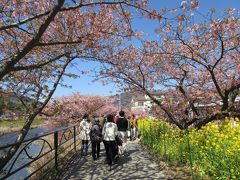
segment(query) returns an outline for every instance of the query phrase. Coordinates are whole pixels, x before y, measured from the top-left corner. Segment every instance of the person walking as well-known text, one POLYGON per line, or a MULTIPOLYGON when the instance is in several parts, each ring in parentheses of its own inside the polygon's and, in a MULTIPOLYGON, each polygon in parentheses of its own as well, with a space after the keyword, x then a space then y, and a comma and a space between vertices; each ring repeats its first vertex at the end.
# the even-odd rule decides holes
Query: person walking
POLYGON ((90 133, 92 125, 92 124, 89 118, 88 114, 84 114, 82 121, 81 121, 79 126, 80 134, 80 138, 82 141, 81 150, 81 154, 84 156, 86 156, 88 151, 88 145, 90 138, 90 133))
POLYGON ((94 160, 95 160, 100 157, 100 144, 102 140, 102 128, 100 124, 100 122, 97 118, 96 120, 95 118, 94 123, 91 129, 90 135, 92 147, 92 156, 94 160))
POLYGON ((130 119, 131 129, 131 140, 136 140, 138 137, 138 127, 137 120, 134 114, 132 114, 130 119))
POLYGON ((117 113, 114 117, 114 123, 117 123, 117 120, 119 115, 117 113))
POLYGON ((129 125, 128 121, 125 117, 125 113, 124 111, 120 111, 119 114, 119 118, 118 116, 117 122, 118 134, 119 138, 121 139, 123 143, 122 146, 119 147, 119 155, 121 155, 126 152, 127 138, 127 132, 129 125))
POLYGON ((109 115, 111 114, 107 115, 107 121, 104 125, 102 132, 104 142, 106 151, 107 161, 107 162, 109 166, 109 171, 111 171, 111 166, 116 155, 116 144, 115 137, 116 137, 118 133, 117 129, 117 125, 114 123, 114 119, 113 115, 109 115))

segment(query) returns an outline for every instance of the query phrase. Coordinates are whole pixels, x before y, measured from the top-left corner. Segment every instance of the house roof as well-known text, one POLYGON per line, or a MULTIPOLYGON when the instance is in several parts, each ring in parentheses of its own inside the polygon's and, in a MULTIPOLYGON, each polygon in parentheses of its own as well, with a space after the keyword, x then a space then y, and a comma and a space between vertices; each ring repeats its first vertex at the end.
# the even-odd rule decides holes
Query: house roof
POLYGON ((133 97, 132 95, 132 100, 137 101, 146 101, 147 100, 145 96, 143 95, 134 95, 133 97))
MULTIPOLYGON (((150 100, 146 98, 147 96, 147 95, 141 92, 137 92, 133 93, 132 99, 135 101, 148 101, 150 100)), ((162 92, 158 91, 151 91, 150 94, 154 96, 158 96, 161 97, 162 96, 162 92)))

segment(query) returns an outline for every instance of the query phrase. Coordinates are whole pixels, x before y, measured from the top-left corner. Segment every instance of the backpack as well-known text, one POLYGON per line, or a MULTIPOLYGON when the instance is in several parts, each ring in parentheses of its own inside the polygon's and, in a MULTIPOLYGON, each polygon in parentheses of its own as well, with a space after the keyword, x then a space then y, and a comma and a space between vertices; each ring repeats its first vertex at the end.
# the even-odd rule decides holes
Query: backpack
POLYGON ((90 134, 90 136, 92 141, 102 141, 102 127, 99 125, 95 124, 92 128, 90 134))

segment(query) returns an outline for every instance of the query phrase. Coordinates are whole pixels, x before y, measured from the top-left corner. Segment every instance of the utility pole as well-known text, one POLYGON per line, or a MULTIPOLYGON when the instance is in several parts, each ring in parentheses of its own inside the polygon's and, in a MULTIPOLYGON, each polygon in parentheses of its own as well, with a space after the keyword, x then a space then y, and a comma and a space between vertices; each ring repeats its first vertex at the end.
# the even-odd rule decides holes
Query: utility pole
POLYGON ((121 94, 122 93, 118 94, 118 103, 119 101, 118 107, 118 111, 122 110, 121 109, 121 94))

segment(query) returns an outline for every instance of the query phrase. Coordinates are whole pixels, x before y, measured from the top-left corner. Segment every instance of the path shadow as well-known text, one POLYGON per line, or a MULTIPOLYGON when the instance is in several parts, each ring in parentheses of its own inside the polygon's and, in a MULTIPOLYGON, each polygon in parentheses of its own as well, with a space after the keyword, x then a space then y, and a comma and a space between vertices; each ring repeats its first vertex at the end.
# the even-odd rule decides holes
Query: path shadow
POLYGON ((147 179, 145 180, 154 179, 167 179, 161 171, 157 163, 152 162, 152 161, 148 155, 141 147, 139 144, 133 144, 135 143, 129 145, 129 148, 127 152, 124 156, 120 157, 116 164, 112 165, 112 171, 108 171, 108 165, 104 164, 105 158, 105 152, 103 148, 101 151, 100 158, 95 161, 92 158, 90 154, 86 157, 75 156, 75 157, 70 164, 63 174, 62 174, 60 179, 74 179, 78 180, 80 179, 93 180, 97 179, 98 180, 116 180, 139 179, 147 179))

